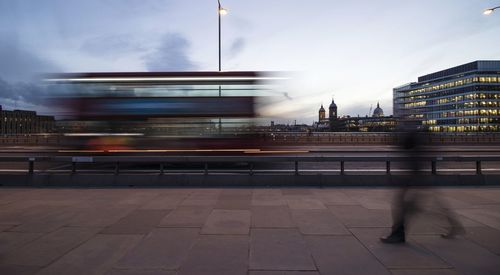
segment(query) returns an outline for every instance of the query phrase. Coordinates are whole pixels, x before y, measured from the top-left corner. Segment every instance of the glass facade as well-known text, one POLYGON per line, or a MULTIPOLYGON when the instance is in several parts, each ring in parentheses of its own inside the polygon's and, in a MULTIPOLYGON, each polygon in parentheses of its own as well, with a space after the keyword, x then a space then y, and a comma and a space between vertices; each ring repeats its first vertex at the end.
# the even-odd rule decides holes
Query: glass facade
POLYGON ((394 115, 400 119, 420 120, 422 126, 432 132, 500 132, 500 61, 477 61, 420 77, 418 82, 394 88, 393 93, 394 115))

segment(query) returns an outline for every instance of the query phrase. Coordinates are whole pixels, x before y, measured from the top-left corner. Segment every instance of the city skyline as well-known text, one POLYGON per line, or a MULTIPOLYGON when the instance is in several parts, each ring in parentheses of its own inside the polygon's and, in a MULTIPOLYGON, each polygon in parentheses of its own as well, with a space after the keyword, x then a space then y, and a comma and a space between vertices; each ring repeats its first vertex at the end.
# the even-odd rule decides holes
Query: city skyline
MULTIPOLYGON (((222 21, 222 70, 278 70, 299 72, 286 90, 294 100, 284 100, 276 106, 275 115, 287 120, 310 124, 317 115, 318 104, 334 96, 339 107, 339 115, 367 115, 371 103, 379 101, 387 114, 392 114, 392 88, 413 81, 419 76, 476 60, 499 58, 500 52, 497 46, 500 42, 500 15, 484 16, 483 9, 498 5, 498 1, 412 1, 403 3, 388 1, 347 3, 327 1, 318 1, 308 7, 297 1, 275 1, 271 4, 263 1, 239 2, 229 0, 221 2, 230 13, 222 21)), ((4 61, 0 67, 0 91, 5 107, 33 108, 45 112, 29 95, 51 92, 27 83, 19 86, 18 82, 28 82, 35 74, 45 72, 118 71, 217 70, 217 19, 216 2, 172 1, 109 1, 69 3, 62 1, 47 1, 40 3, 35 1, 15 2, 0 1, 0 56, 4 61)))

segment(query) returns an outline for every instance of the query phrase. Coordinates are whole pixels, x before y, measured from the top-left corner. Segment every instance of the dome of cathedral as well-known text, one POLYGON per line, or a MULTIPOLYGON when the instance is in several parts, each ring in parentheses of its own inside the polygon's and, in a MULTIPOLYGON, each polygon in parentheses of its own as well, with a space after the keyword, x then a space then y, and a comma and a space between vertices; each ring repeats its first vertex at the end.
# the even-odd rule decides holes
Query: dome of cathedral
POLYGON ((375 109, 373 113, 373 117, 383 117, 384 115, 382 107, 381 109, 379 103, 377 103, 377 107, 375 109))

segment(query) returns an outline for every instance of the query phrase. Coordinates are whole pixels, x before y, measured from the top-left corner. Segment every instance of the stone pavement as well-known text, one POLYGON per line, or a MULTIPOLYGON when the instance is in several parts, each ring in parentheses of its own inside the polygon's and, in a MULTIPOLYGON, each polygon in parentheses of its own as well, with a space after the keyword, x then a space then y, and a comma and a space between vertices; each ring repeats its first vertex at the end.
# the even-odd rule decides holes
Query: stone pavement
POLYGON ((379 243, 379 237, 387 233, 391 223, 390 204, 394 190, 386 188, 363 188, 199 189, 14 189, 0 188, 0 274, 242 274, 259 275, 292 274, 296 275, 331 274, 395 274, 399 275, 422 274, 500 274, 500 188, 454 188, 421 190, 426 199, 423 204, 427 211, 417 216, 411 227, 410 236, 406 244, 392 245, 379 243), (467 234, 452 240, 439 238, 439 234, 444 232, 444 219, 437 213, 433 202, 436 198, 447 201, 466 227, 467 234))

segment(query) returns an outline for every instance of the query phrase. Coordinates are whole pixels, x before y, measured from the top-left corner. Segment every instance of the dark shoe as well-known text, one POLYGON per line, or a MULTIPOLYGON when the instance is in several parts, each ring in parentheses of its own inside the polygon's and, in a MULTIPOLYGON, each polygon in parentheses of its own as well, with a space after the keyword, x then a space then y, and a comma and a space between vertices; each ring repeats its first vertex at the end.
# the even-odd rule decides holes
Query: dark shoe
POLYGON ((391 235, 384 237, 380 238, 380 241, 384 243, 391 244, 400 243, 404 243, 405 241, 405 236, 403 235, 392 235, 391 233, 391 235))

